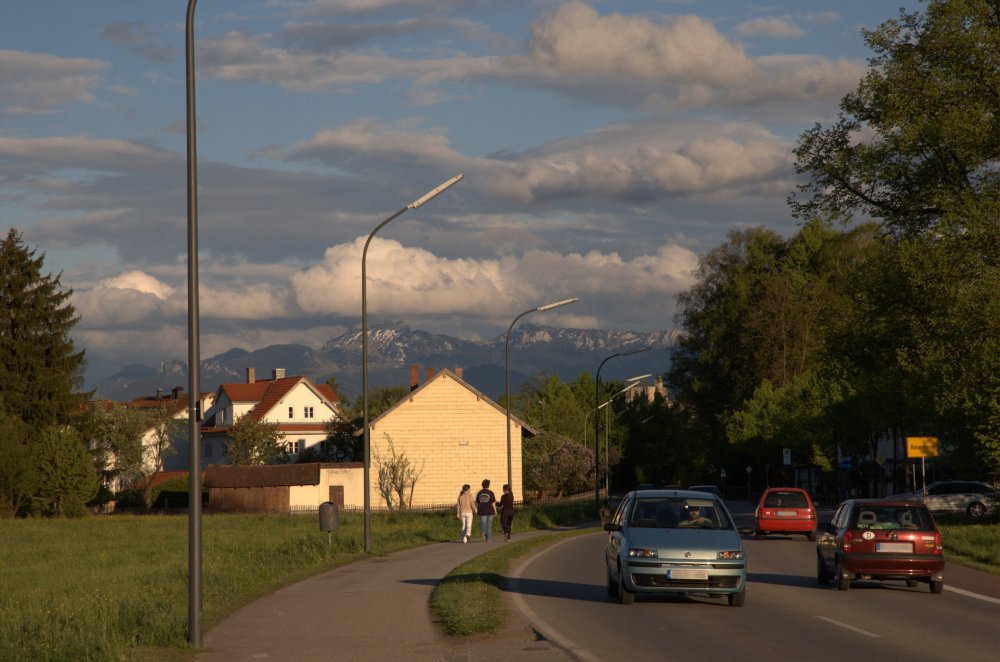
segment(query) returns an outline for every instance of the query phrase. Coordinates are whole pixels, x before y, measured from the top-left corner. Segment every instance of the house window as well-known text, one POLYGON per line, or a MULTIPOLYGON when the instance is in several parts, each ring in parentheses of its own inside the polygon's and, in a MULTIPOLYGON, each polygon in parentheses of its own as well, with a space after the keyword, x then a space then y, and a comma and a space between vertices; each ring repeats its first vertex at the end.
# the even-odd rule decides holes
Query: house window
POLYGON ((290 406, 288 408, 288 418, 291 419, 293 418, 293 408, 294 407, 290 406))
POLYGON ((297 455, 301 453, 304 448, 305 444, 305 439, 300 439, 293 442, 288 442, 286 446, 287 452, 292 455, 297 455))
POLYGON ((304 406, 304 417, 307 418, 314 418, 314 407, 310 406, 306 406, 305 408, 304 406))
POLYGON ((225 421, 225 410, 220 410, 219 413, 219 423, 224 425, 225 421))

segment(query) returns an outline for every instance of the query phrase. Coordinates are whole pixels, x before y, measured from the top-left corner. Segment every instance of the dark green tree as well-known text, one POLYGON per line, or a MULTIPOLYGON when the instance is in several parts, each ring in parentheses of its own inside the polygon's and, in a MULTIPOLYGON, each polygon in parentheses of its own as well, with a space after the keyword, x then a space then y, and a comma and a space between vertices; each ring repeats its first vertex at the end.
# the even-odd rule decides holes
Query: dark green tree
POLYGON ((26 514, 30 508, 31 498, 35 491, 35 483, 36 477, 33 470, 35 457, 29 444, 33 433, 32 427, 18 419, 0 412, 0 519, 26 514))
POLYGON ((41 435, 33 445, 35 482, 34 502, 33 509, 41 514, 76 517, 86 513, 85 504, 97 495, 100 483, 91 455, 86 450, 74 430, 67 426, 48 426, 42 430, 41 435))
POLYGON ((0 404, 7 413, 39 428, 49 425, 71 423, 80 415, 82 403, 89 399, 89 394, 79 392, 85 365, 84 352, 75 349, 69 332, 78 321, 73 307, 67 302, 73 290, 62 290, 59 276, 43 273, 44 258, 25 245, 19 232, 12 228, 0 243, 0 364, 0 404))

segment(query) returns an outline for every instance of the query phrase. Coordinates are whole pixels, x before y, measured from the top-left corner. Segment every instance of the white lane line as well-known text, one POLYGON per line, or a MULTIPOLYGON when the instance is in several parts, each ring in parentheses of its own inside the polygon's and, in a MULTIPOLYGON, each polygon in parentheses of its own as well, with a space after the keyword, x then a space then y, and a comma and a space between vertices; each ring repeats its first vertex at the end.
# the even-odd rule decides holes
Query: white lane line
POLYGON ((822 616, 817 616, 818 619, 823 620, 830 623, 873 638, 881 638, 881 636, 877 634, 858 628, 849 625, 839 621, 822 616))
POLYGON ((578 646, 539 617, 527 604, 521 596, 518 586, 523 571, 529 563, 553 549, 571 540, 576 540, 576 537, 571 537, 547 547, 540 552, 527 558, 514 570, 513 575, 512 599, 519 610, 532 626, 545 638, 574 657, 584 662, 601 662, 601 660, 578 646))
POLYGON ((954 592, 964 596, 996 604, 1000 604, 1000 599, 995 598, 965 590, 945 585, 943 590, 954 592))

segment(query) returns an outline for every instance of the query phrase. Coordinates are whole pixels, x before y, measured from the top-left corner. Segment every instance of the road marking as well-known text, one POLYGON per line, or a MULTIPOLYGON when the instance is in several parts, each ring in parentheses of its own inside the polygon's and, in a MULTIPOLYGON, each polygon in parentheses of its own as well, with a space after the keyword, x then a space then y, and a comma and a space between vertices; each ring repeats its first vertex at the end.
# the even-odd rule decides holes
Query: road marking
POLYGON ((547 547, 540 552, 529 557, 519 564, 513 573, 514 586, 511 595, 517 607, 533 627, 544 637, 576 658, 585 662, 600 662, 600 659, 594 656, 564 636, 543 620, 530 608, 521 596, 518 585, 523 571, 529 563, 553 549, 576 538, 572 537, 547 547))
POLYGON ((948 591, 954 592, 964 596, 989 602, 996 604, 1000 604, 1000 599, 995 598, 965 590, 945 585, 944 589, 948 591))
POLYGON ((877 634, 858 628, 824 616, 817 616, 817 618, 826 621, 830 623, 850 630, 873 638, 881 638, 881 636, 877 634))

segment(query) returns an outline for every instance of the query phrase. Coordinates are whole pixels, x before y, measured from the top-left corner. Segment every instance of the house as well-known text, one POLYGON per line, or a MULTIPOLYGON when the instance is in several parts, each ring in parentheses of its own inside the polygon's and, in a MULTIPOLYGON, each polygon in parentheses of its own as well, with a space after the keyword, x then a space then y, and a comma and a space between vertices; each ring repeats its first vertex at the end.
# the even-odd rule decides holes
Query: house
MULTIPOLYGON (((148 473, 156 471, 182 471, 190 468, 189 419, 190 397, 179 386, 171 389, 170 395, 166 395, 162 389, 157 389, 155 396, 140 397, 121 404, 127 409, 144 412, 153 416, 162 408, 174 421, 167 431, 170 451, 160 454, 159 447, 158 430, 152 426, 143 433, 144 470, 148 473)), ((203 392, 196 404, 196 411, 200 422, 203 413, 214 404, 215 394, 211 392, 203 392)))
MULTIPOLYGON (((385 508, 385 503, 377 487, 378 465, 394 455, 405 455, 418 477, 412 493, 412 507, 453 504, 465 482, 478 491, 483 479, 491 479, 491 488, 499 495, 508 474, 507 411, 463 380, 460 368, 455 371, 427 369, 427 380, 418 385, 419 367, 411 365, 410 394, 369 423, 371 503, 373 508, 385 508)), ((535 435, 534 431, 519 419, 511 415, 510 446, 512 489, 517 499, 522 498, 522 434, 535 435)))
POLYGON ((201 427, 202 465, 230 464, 225 448, 229 441, 229 432, 236 420, 247 414, 261 421, 277 424, 278 431, 283 437, 292 460, 305 450, 321 444, 327 440, 326 423, 340 416, 339 399, 328 384, 316 385, 304 376, 285 376, 285 369, 274 369, 270 380, 256 380, 255 368, 247 368, 247 379, 245 383, 226 383, 219 386, 215 393, 213 405, 205 414, 201 427))

